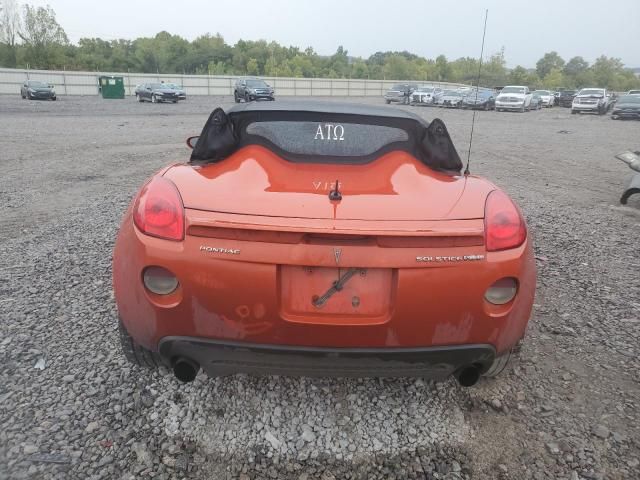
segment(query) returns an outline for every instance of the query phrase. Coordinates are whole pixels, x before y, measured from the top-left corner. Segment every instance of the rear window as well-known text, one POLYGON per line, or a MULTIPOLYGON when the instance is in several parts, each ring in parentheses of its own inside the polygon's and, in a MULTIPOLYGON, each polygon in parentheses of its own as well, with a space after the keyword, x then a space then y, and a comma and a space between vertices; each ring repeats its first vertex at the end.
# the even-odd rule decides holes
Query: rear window
POLYGON ((339 123, 308 121, 264 121, 250 123, 246 128, 246 134, 260 137, 270 142, 283 151, 298 155, 341 157, 363 157, 371 155, 388 145, 397 142, 406 142, 409 138, 408 134, 404 129, 388 126, 352 123, 339 123))

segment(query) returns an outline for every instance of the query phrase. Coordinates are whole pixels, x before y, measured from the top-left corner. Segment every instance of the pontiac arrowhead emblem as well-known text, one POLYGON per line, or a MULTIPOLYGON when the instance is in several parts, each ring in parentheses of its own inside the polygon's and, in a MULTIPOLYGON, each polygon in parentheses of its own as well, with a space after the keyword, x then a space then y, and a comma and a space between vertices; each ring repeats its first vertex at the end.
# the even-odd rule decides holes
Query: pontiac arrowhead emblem
POLYGON ((337 264, 341 263, 340 262, 341 254, 341 249, 337 248, 334 248, 334 255, 336 263, 337 264))

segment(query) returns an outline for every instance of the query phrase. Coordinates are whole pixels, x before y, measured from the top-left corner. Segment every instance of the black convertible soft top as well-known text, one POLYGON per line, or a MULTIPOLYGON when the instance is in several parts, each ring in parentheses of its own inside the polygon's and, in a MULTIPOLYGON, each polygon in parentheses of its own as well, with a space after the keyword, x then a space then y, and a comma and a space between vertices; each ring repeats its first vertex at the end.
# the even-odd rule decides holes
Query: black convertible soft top
POLYGON ((257 102, 238 104, 227 110, 216 108, 211 114, 204 127, 191 156, 191 164, 204 164, 218 162, 229 156, 238 149, 247 145, 262 145, 273 151, 286 160, 301 163, 327 163, 360 164, 367 163, 390 151, 399 150, 408 152, 433 169, 460 172, 462 168, 462 163, 443 122, 439 119, 428 122, 411 112, 393 107, 338 102, 302 101, 280 101, 276 102, 257 102))

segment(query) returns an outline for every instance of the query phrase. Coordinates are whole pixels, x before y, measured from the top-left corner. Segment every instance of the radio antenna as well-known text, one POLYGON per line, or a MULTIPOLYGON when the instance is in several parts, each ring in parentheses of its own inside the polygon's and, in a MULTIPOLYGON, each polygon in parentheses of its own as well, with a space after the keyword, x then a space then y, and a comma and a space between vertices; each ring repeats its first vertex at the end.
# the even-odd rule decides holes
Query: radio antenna
MULTIPOLYGON (((488 14, 488 8, 485 11, 485 16, 483 33, 481 51, 479 62, 479 66, 478 71, 476 84, 475 99, 474 106, 477 105, 477 102, 480 85, 479 86, 480 80, 481 71, 483 60, 483 55, 485 39, 488 14)), ((473 136, 476 113, 476 109, 474 107, 473 113, 471 129, 469 145, 467 161, 466 166, 464 173, 467 176, 470 172, 469 167, 473 136)))

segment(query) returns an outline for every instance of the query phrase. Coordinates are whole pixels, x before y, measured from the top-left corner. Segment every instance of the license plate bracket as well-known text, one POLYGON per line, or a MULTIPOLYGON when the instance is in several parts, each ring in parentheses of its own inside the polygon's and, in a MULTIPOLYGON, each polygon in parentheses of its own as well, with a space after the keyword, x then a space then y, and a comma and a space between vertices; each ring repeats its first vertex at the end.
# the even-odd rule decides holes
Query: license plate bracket
POLYGON ((344 268, 326 267, 309 267, 282 265, 279 272, 281 316, 286 320, 299 323, 314 323, 347 325, 362 324, 379 324, 388 321, 392 305, 393 269, 370 269, 362 268, 342 285, 340 290, 335 292, 319 307, 314 301, 326 293, 337 280, 348 271, 344 268))

